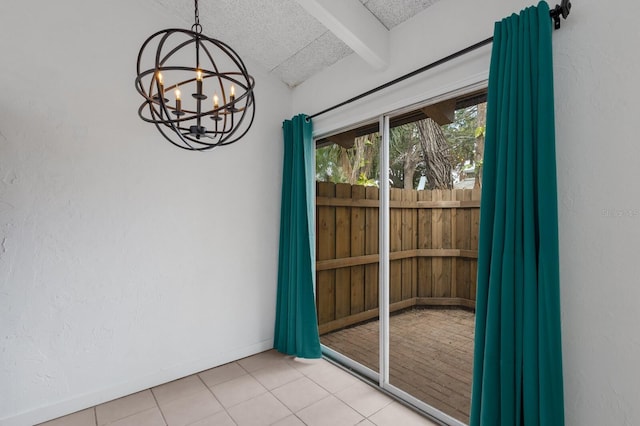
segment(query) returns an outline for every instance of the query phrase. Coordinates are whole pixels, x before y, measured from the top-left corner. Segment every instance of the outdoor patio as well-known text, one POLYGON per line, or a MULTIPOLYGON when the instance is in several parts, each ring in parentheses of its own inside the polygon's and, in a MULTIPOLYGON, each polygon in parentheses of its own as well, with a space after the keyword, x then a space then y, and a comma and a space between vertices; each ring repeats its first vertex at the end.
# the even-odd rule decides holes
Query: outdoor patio
MULTIPOLYGON (((414 308, 392 314, 390 324, 390 383, 434 407, 463 422, 468 423, 469 419, 472 371, 474 329, 474 312, 464 309, 428 308, 414 308)), ((374 320, 320 336, 321 342, 325 345, 378 372, 378 321, 374 320)))

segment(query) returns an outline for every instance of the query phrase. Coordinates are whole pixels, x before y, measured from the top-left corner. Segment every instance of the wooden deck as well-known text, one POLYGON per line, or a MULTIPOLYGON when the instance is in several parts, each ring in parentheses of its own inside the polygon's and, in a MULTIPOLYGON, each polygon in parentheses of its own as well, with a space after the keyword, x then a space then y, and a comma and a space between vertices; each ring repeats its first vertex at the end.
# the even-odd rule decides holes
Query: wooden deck
MULTIPOLYGON (((472 371, 474 327, 474 313, 467 310, 457 309, 432 309, 416 308, 392 315, 390 323, 390 383, 430 405, 467 424, 469 420, 472 371)), ((321 336, 321 343, 378 372, 378 321, 372 321, 321 336)))

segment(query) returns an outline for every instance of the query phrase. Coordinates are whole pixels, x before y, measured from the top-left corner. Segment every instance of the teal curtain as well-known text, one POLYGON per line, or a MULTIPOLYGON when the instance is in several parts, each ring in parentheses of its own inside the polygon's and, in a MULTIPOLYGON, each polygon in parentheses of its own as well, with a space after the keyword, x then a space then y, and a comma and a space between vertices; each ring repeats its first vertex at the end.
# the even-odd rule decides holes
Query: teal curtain
POLYGON ((313 216, 315 203, 313 198, 315 174, 314 157, 314 149, 311 120, 306 116, 301 114, 283 122, 284 146, 284 157, 281 210, 278 281, 274 348, 283 353, 304 358, 321 358, 321 353, 316 314, 314 291, 315 285, 315 245, 313 216))
POLYGON ((471 426, 564 425, 560 316, 558 236, 551 26, 548 3, 540 2, 537 7, 530 7, 495 24, 489 80, 481 210, 471 422, 471 426))

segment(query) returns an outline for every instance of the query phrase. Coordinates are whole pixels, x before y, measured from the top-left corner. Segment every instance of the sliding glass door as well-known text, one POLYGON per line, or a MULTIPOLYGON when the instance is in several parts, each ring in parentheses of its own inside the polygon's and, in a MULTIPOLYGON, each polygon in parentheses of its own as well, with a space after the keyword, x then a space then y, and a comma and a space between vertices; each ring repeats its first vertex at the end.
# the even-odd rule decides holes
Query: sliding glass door
POLYGON ((379 369, 379 260, 379 190, 380 170, 379 166, 380 136, 375 125, 353 131, 349 131, 319 140, 316 155, 316 198, 317 276, 316 289, 318 313, 318 321, 322 344, 333 353, 334 357, 345 357, 356 362, 356 370, 373 377, 379 369))
POLYGON ((480 183, 484 117, 483 92, 379 117, 378 122, 320 140, 317 152, 318 177, 317 192, 317 297, 319 324, 325 352, 425 413, 450 425, 465 425, 469 418, 474 324, 475 284, 480 197, 480 183), (345 170, 351 171, 352 181, 333 183, 345 178, 345 170), (367 137, 361 142, 356 137, 365 133, 367 137))

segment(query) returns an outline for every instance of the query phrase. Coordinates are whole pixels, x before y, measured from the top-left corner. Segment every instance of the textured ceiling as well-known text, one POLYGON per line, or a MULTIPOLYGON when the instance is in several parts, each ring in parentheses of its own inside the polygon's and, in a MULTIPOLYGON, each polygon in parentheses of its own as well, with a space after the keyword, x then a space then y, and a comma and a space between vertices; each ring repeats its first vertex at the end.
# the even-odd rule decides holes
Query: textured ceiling
MULTIPOLYGON (((344 35, 335 35, 301 4, 311 2, 296 0, 199 0, 200 21, 205 35, 226 42, 243 57, 249 57, 291 87, 298 85, 316 73, 354 52, 344 39, 344 35)), ((366 13, 371 13, 382 25, 380 30, 384 33, 420 12, 439 0, 341 0, 345 2, 359 2, 365 7, 357 6, 356 13, 361 8, 360 17, 367 18, 366 13)), ((194 21, 194 0, 151 0, 163 11, 176 18, 176 27, 191 27, 194 21)), ((323 0, 312 0, 311 3, 323 4, 323 0)), ((351 20, 349 25, 354 26, 351 20)))
POLYGON ((360 0, 363 5, 389 30, 420 12, 437 1, 439 0, 360 0))

